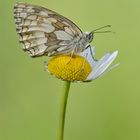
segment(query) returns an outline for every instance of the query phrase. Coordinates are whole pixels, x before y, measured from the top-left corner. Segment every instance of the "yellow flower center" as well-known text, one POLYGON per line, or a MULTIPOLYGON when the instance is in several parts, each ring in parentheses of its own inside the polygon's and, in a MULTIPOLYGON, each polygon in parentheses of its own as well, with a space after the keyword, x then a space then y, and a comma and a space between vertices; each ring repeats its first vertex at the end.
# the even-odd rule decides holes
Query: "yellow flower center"
POLYGON ((83 57, 82 56, 74 55, 73 57, 66 55, 60 55, 62 56, 57 56, 52 58, 48 64, 48 69, 50 73, 63 80, 70 81, 82 81, 86 80, 87 77, 92 70, 91 66, 90 65, 87 60, 83 57))

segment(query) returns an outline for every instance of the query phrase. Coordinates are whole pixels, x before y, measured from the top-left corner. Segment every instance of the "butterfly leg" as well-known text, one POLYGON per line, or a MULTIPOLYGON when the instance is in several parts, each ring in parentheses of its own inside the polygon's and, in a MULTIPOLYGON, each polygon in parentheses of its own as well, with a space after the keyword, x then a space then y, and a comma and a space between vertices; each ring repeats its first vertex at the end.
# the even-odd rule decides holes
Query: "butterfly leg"
MULTIPOLYGON (((83 73, 86 61, 86 59, 85 57, 81 68, 81 76, 83 73)), ((87 58, 87 53, 86 56, 87 58)))
POLYGON ((73 56, 75 51, 75 49, 74 47, 70 55, 70 58, 67 63, 68 65, 72 59, 73 56))
MULTIPOLYGON (((84 71, 86 60, 86 58, 84 58, 83 63, 81 67, 80 73, 79 71, 77 71, 78 75, 82 75, 84 71)), ((87 58, 87 53, 86 56, 87 58)), ((79 82, 81 82, 80 80, 79 82)))

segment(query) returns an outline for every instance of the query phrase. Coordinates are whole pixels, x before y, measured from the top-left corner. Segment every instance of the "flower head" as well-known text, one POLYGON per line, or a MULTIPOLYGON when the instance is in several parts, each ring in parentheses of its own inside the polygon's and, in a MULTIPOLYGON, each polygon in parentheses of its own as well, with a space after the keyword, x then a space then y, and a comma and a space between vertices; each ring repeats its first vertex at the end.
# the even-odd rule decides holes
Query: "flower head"
POLYGON ((71 82, 78 81, 90 81, 95 79, 100 76, 106 71, 110 69, 112 67, 109 67, 116 57, 118 53, 118 51, 116 51, 112 53, 108 53, 104 55, 101 59, 97 60, 96 60, 93 58, 94 54, 94 49, 93 47, 90 51, 90 47, 83 52, 76 55, 73 55, 72 57, 69 55, 61 55, 53 57, 49 62, 47 66, 48 71, 52 74, 56 76, 58 78, 67 81, 73 81, 71 82))

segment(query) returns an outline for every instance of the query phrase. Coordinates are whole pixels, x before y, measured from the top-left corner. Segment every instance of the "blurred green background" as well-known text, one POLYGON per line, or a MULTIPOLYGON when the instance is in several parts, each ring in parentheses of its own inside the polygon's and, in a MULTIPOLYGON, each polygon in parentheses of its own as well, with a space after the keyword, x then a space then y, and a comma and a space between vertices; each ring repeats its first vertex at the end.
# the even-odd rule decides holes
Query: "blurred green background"
MULTIPOLYGON (((46 7, 52 9, 69 18, 79 26, 84 31, 89 31, 108 24, 112 24, 112 30, 116 32, 116 34, 96 34, 92 45, 96 46, 95 50, 97 58, 101 57, 105 52, 110 51, 119 50, 119 55, 115 61, 122 63, 119 67, 113 70, 102 77, 90 83, 74 83, 71 87, 67 109, 65 132, 65 140, 140 140, 140 59, 140 0, 134 0, 76 0, 27 0, 29 1, 22 0, 22 2, 26 2, 46 7)), ((59 104, 61 96, 61 92, 63 87, 63 81, 56 79, 48 73, 44 71, 44 62, 49 58, 45 57, 35 59, 31 59, 27 54, 23 52, 19 44, 16 34, 13 16, 13 5, 19 0, 0 0, 0 140, 57 140, 57 131, 59 108, 59 104)))

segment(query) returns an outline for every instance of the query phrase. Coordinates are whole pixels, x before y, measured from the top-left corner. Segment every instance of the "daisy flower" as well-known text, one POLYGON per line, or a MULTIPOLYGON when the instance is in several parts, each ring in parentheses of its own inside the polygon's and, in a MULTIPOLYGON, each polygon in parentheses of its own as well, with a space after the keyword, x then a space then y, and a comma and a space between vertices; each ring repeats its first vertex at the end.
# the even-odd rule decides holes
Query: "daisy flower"
POLYGON ((14 17, 16 25, 16 30, 19 37, 19 41, 22 45, 23 51, 28 52, 31 57, 51 56, 52 57, 46 66, 48 71, 53 75, 60 79, 65 81, 64 84, 64 90, 62 94, 62 98, 60 104, 60 114, 58 126, 58 133, 57 140, 64 140, 64 134, 65 118, 67 101, 71 82, 84 82, 91 81, 99 77, 117 65, 110 66, 115 59, 119 51, 115 51, 112 53, 107 53, 98 60, 95 59, 94 54, 94 48, 92 48, 88 45, 92 42, 94 33, 99 33, 112 32, 110 31, 99 31, 100 29, 111 27, 110 25, 103 26, 92 31, 83 33, 79 27, 70 20, 51 10, 50 9, 35 5, 24 3, 17 3, 14 7, 14 17), (67 55, 72 53, 72 50, 76 53, 72 55, 67 55))
POLYGON ((72 56, 72 57, 69 55, 64 55, 56 56, 51 59, 47 65, 47 69, 51 74, 56 76, 56 77, 65 81, 69 81, 73 82, 77 81, 82 82, 91 81, 99 77, 112 68, 117 65, 114 65, 110 67, 111 64, 115 59, 118 53, 118 51, 114 51, 113 53, 107 53, 104 55, 98 60, 97 61, 94 57, 94 47, 86 49, 84 52, 72 56))

